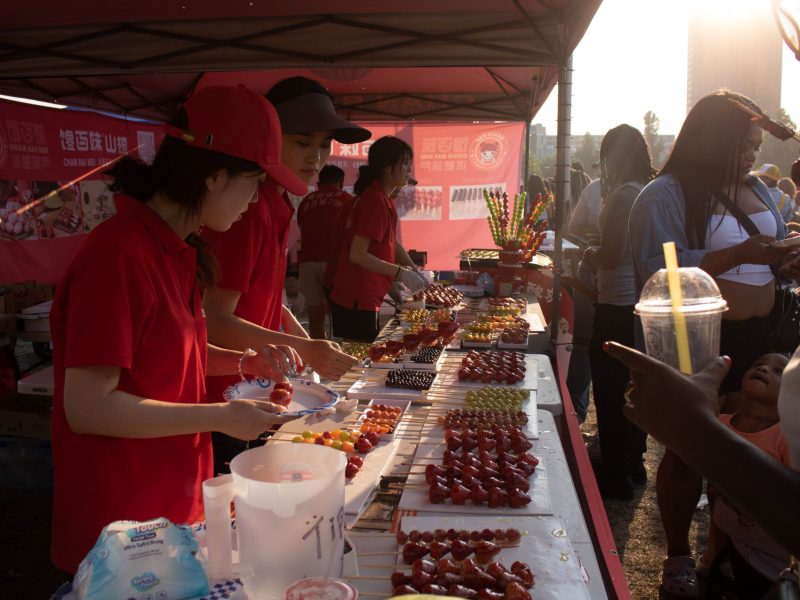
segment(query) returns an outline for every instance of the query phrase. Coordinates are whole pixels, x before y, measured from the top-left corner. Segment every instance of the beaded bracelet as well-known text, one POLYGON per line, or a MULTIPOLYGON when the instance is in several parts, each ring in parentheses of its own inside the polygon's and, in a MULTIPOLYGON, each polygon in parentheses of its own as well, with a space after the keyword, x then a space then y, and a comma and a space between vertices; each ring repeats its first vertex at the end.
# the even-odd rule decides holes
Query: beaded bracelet
POLYGON ((238 373, 242 381, 247 381, 243 371, 243 363, 246 358, 251 357, 257 356, 259 354, 251 348, 246 348, 243 352, 238 361, 238 373))

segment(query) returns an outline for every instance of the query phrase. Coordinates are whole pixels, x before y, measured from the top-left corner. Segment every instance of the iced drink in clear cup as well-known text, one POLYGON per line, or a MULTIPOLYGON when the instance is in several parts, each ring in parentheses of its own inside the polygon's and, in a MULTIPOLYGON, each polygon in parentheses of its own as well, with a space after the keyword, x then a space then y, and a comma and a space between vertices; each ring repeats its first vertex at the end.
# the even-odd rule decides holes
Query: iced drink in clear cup
MULTIPOLYGON (((677 310, 683 315, 686 327, 692 372, 697 372, 719 356, 720 334, 722 313, 727 309, 727 303, 722 297, 715 281, 708 273, 696 267, 678 268, 683 305, 677 310)), ((661 269, 650 277, 643 287, 639 302, 635 305, 635 313, 640 317, 644 335, 646 354, 679 369, 678 345, 676 337, 675 318, 667 277, 667 269, 661 269)))

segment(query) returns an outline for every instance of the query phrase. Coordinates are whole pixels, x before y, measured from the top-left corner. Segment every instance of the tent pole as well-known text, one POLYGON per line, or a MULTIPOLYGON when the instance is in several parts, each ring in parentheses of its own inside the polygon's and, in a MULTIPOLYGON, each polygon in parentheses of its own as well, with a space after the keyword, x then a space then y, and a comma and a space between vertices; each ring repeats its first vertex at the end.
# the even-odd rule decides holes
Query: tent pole
POLYGON ((555 352, 558 335, 558 326, 560 310, 560 278, 563 261, 562 248, 564 212, 570 192, 570 165, 572 70, 572 57, 571 55, 559 66, 558 79, 557 151, 556 160, 556 185, 555 212, 552 228, 555 232, 554 247, 554 267, 553 296, 550 328, 551 338, 555 352))
MULTIPOLYGON (((522 188, 527 194, 528 190, 529 168, 530 142, 530 137, 531 119, 527 118, 525 130, 525 144, 524 167, 524 178, 522 184, 522 188)), ((526 199, 526 209, 531 203, 526 199)))

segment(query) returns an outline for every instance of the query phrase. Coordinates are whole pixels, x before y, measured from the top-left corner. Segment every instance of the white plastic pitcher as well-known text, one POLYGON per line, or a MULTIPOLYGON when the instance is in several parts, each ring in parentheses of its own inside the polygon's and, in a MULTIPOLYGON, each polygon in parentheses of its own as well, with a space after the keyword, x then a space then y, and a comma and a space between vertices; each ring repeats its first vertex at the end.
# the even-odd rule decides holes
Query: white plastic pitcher
POLYGON ((305 577, 326 576, 339 577, 342 571, 344 512, 345 454, 321 445, 276 443, 245 451, 231 461, 231 474, 204 481, 203 487, 207 534, 208 572, 209 579, 241 577, 247 598, 261 600, 280 599, 283 591, 292 582, 305 577), (235 504, 239 563, 233 564, 229 506, 232 499, 235 504))

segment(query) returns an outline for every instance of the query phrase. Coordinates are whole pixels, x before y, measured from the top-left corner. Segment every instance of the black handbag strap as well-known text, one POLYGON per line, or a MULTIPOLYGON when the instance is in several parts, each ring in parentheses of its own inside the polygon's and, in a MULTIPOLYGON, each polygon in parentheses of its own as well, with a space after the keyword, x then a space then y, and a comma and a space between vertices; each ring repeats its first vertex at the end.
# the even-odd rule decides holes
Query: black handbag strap
POLYGON ((760 235, 760 231, 747 214, 726 195, 720 191, 716 196, 720 203, 731 213, 750 236, 760 235))

